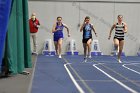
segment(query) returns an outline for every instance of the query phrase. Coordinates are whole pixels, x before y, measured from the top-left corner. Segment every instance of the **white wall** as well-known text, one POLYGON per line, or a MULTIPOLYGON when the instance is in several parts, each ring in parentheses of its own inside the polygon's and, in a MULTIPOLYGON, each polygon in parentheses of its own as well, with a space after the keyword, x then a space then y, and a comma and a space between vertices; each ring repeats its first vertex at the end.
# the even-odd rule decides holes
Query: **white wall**
MULTIPOLYGON (((139 8, 140 10, 140 5, 138 2, 137 4, 135 3, 132 4, 128 3, 110 3, 84 2, 54 2, 40 1, 42 2, 36 1, 29 1, 29 16, 30 16, 32 12, 36 12, 37 16, 37 17, 40 21, 41 25, 45 27, 39 29, 38 37, 38 41, 39 47, 38 51, 42 52, 43 44, 45 39, 49 38, 53 39, 51 31, 52 27, 56 20, 57 15, 58 16, 62 16, 63 18, 63 22, 69 26, 70 30, 71 38, 73 38, 76 40, 77 48, 80 54, 83 54, 82 39, 82 33, 79 32, 79 28, 78 24, 81 24, 83 21, 84 17, 88 15, 89 16, 91 17, 91 23, 93 23, 98 34, 98 38, 96 38, 94 34, 93 35, 93 39, 97 39, 99 40, 101 50, 105 55, 109 55, 111 51, 112 47, 113 40, 113 34, 111 40, 106 39, 108 38, 109 31, 112 24, 117 21, 117 16, 118 14, 122 14, 124 17, 124 21, 127 23, 128 27, 128 33, 126 34, 125 41, 124 52, 125 50, 126 55, 136 55, 138 49, 140 45, 140 41, 139 43, 140 37, 139 27, 140 21, 140 15, 139 8)), ((63 44, 63 53, 65 53, 66 46, 67 42, 67 35, 65 32, 65 38, 63 44)))

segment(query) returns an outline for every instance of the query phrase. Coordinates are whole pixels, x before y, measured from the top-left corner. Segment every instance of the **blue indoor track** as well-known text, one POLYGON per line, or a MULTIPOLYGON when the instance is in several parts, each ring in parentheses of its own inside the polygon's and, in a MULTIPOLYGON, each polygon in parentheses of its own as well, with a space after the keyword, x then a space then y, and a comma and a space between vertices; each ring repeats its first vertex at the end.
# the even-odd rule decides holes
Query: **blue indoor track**
POLYGON ((36 63, 33 81, 32 82, 32 86, 31 93, 140 93, 140 57, 136 56, 134 56, 122 57, 122 63, 118 63, 115 56, 94 56, 86 62, 84 62, 83 57, 84 56, 69 56, 71 55, 66 56, 62 56, 62 59, 60 59, 56 56, 47 56, 39 55, 36 63))

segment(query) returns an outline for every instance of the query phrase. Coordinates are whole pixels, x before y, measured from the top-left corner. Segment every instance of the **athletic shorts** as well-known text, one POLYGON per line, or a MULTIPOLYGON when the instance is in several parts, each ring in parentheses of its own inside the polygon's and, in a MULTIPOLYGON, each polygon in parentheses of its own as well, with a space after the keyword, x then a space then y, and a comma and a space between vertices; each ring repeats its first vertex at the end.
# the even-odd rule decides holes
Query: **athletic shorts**
POLYGON ((63 36, 54 36, 54 41, 57 41, 61 38, 63 38, 63 36))
POLYGON ((93 39, 92 38, 88 38, 86 39, 82 39, 82 43, 87 43, 89 39, 93 39))
POLYGON ((114 39, 118 39, 120 41, 124 40, 124 38, 120 38, 114 37, 114 39))

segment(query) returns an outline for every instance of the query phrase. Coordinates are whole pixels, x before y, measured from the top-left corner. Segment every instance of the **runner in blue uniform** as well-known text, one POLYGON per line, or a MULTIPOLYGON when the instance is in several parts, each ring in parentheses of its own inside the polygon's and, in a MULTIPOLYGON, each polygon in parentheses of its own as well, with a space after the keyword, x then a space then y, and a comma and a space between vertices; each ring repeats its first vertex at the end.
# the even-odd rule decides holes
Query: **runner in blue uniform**
POLYGON ((81 33, 83 30, 83 37, 82 41, 84 50, 84 61, 86 62, 87 61, 87 57, 90 58, 91 58, 91 50, 92 36, 92 29, 94 31, 96 38, 97 36, 97 34, 93 26, 94 25, 90 23, 90 17, 88 16, 86 16, 84 22, 81 27, 80 30, 81 33), (87 54, 87 52, 88 52, 88 53, 87 54))
POLYGON ((123 16, 122 15, 118 15, 118 22, 114 24, 113 25, 111 28, 108 39, 112 38, 111 37, 112 30, 115 28, 115 32, 114 41, 114 45, 118 53, 118 62, 121 63, 120 57, 123 49, 124 43, 124 33, 128 32, 127 31, 127 25, 124 21, 123 23, 123 16))
POLYGON ((62 48, 62 42, 64 37, 63 34, 63 28, 66 28, 68 35, 68 37, 70 37, 69 30, 68 26, 63 23, 62 22, 62 17, 57 17, 57 21, 53 26, 52 32, 54 33, 53 39, 54 37, 54 43, 56 52, 60 59, 61 58, 62 58, 61 54, 62 48))

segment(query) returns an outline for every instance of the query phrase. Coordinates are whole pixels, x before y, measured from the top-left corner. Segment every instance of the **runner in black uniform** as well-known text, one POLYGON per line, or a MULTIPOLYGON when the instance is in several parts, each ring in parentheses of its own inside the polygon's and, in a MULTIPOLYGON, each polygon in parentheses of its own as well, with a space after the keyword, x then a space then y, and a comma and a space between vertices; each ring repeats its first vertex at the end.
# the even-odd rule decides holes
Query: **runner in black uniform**
POLYGON ((97 35, 93 26, 94 25, 90 23, 90 17, 86 16, 84 22, 81 27, 80 30, 81 33, 83 30, 83 39, 82 39, 84 50, 84 59, 85 63, 87 59, 86 60, 87 56, 89 58, 91 58, 91 49, 92 35, 92 30, 93 30, 97 38, 97 35), (88 49, 88 53, 87 55, 87 51, 88 49))
POLYGON ((111 28, 109 35, 109 36, 108 40, 109 38, 110 40, 112 31, 115 27, 115 31, 114 42, 115 49, 117 50, 118 54, 118 62, 121 63, 120 57, 123 49, 124 41, 124 33, 128 32, 127 31, 127 26, 125 22, 123 22, 123 16, 122 15, 118 15, 118 22, 114 24, 113 25, 111 28))

